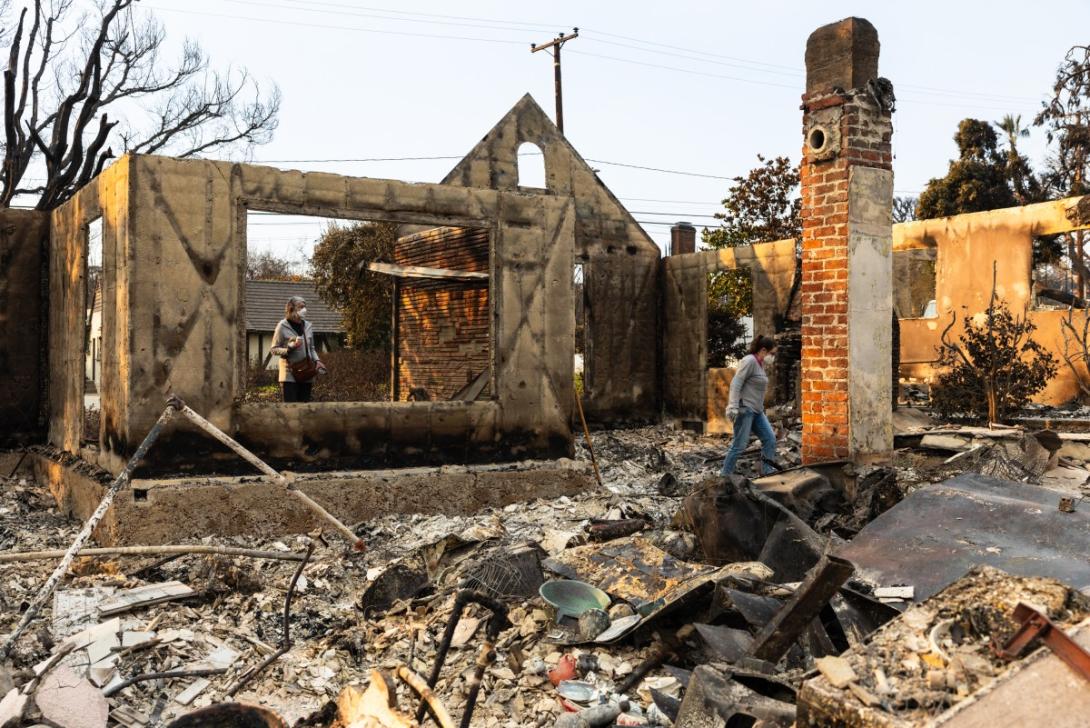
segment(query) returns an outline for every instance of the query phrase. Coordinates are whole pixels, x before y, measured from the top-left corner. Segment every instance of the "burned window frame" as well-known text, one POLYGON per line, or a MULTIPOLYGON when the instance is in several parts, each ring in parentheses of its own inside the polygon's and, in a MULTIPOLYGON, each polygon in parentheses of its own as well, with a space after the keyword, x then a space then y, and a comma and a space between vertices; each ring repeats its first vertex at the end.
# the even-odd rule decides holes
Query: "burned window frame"
MULTIPOLYGON (((366 206, 334 209, 265 198, 239 197, 236 206, 236 228, 240 254, 244 261, 248 250, 248 215, 256 212, 332 219, 355 222, 388 222, 397 224, 433 227, 455 227, 487 230, 489 239, 488 284, 489 351, 488 356, 489 381, 494 383, 497 370, 497 345, 498 313, 495 288, 497 222, 490 218, 466 218, 454 215, 407 213, 393 212, 380 208, 366 206)), ((373 400, 366 403, 402 409, 433 405, 470 407, 476 400, 401 401, 393 398, 393 390, 387 400, 373 400)), ((241 351, 245 351, 246 337, 245 266, 239 270, 239 313, 236 334, 241 351)), ((391 342, 391 385, 397 371, 399 355, 396 331, 391 342)), ((245 382, 247 360, 245 356, 239 358, 239 382, 245 382)), ((287 403, 278 401, 267 404, 292 408, 306 407, 309 403, 287 403)), ((498 401, 497 389, 492 385, 487 400, 498 401)), ((395 316, 398 304, 396 293, 399 286, 395 286, 395 296, 391 316, 395 316)))

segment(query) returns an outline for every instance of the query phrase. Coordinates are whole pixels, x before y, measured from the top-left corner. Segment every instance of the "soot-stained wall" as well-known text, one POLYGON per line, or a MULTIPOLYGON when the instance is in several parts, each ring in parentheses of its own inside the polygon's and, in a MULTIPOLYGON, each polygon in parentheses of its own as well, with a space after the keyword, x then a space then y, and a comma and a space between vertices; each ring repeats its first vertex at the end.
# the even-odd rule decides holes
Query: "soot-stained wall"
POLYGON ((42 288, 45 278, 44 262, 48 230, 48 214, 28 210, 0 209, 0 343, 0 446, 22 444, 39 439, 44 435, 45 415, 43 404, 45 383, 46 304, 42 288))
POLYGON ((788 240, 669 256, 663 259, 663 387, 665 408, 668 414, 680 417, 703 419, 708 406, 708 367, 722 367, 724 362, 707 362, 707 295, 709 275, 718 271, 744 269, 750 272, 753 294, 754 333, 772 336, 776 331, 776 318, 786 313, 796 269, 795 240, 788 240))
MULTIPOLYGON (((180 394, 196 411, 274 461, 301 468, 570 455, 574 312, 571 275, 575 217, 571 199, 523 191, 499 191, 287 171, 236 163, 130 155, 118 161, 66 204, 54 211, 51 245, 51 365, 57 384, 50 389, 51 441, 69 451, 78 453, 83 391, 82 305, 86 264, 85 226, 100 214, 103 219, 104 298, 103 419, 98 462, 115 473, 163 410, 168 393, 180 394), (249 209, 354 219, 488 229, 493 245, 490 273, 495 370, 492 397, 484 403, 420 403, 267 404, 240 402, 245 370, 243 277, 245 257, 246 214, 249 209)), ((175 422, 152 451, 145 469, 223 469, 221 446, 175 422)))
MULTIPOLYGON (((1026 316, 1036 327, 1032 337, 1057 358, 1058 371, 1035 401, 1054 405, 1066 402, 1080 394, 1077 377, 1062 358, 1066 347, 1070 355, 1078 352, 1074 341, 1065 342, 1063 322, 1070 314, 1073 327, 1081 333, 1086 315, 1080 309, 1036 310, 1033 298, 1033 243, 1034 237, 1090 228, 1090 197, 1079 197, 893 225, 893 251, 929 249, 935 252, 935 316, 931 318, 900 318, 900 366, 902 375, 931 381, 939 372, 936 362, 942 333, 955 314, 958 319, 948 336, 955 341, 963 333, 965 317, 979 316, 987 309, 994 281, 996 294, 1016 316, 1026 316)), ((1073 359, 1073 364, 1084 374, 1086 365, 1073 359)))
POLYGON ((604 422, 657 418, 660 402, 658 351, 660 332, 658 274, 660 250, 533 99, 526 94, 442 181, 446 184, 506 190, 519 190, 519 149, 525 142, 534 145, 543 153, 547 193, 575 201, 575 262, 583 266, 586 315, 585 368, 583 406, 589 419, 604 422))

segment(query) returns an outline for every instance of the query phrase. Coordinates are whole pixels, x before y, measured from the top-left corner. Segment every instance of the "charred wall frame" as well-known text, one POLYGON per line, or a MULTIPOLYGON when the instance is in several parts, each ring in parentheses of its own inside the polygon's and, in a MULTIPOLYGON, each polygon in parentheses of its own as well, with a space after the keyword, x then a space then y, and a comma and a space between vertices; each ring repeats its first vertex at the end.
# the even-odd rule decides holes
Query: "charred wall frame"
MULTIPOLYGON (((209 419, 269 459, 298 469, 497 460, 571 455, 573 308, 571 278, 574 218, 572 199, 521 191, 497 191, 285 171, 230 163, 127 155, 54 213, 50 263, 54 275, 51 364, 58 384, 51 393, 51 441, 69 452, 81 454, 78 425, 82 409, 82 330, 77 337, 75 322, 81 320, 87 252, 78 231, 93 217, 103 216, 104 260, 104 335, 114 330, 117 340, 104 344, 103 377, 114 382, 103 402, 101 450, 82 454, 113 471, 171 391, 182 396, 209 419), (487 228, 492 236, 491 294, 496 388, 487 402, 255 404, 236 401, 245 379, 244 301, 241 294, 245 256, 245 217, 247 209, 354 219, 487 228)), ((224 473, 228 460, 216 462, 221 450, 179 425, 163 436, 176 445, 157 449, 163 455, 146 469, 149 473, 197 462, 224 473)))

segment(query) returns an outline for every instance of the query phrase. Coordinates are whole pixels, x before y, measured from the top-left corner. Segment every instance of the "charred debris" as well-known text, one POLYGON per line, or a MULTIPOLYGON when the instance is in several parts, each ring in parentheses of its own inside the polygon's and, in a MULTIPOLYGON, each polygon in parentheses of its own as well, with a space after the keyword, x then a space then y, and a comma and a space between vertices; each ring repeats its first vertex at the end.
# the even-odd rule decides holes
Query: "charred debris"
MULTIPOLYGON (((37 615, 26 616, 59 558, 77 537, 78 524, 60 516, 49 493, 17 470, 3 483, 0 525, 4 633, 28 621, 4 664, 0 724, 14 726, 46 721, 59 725, 270 725, 321 726, 554 726, 665 725, 859 726, 980 725, 1047 683, 1057 723, 1075 725, 1087 695, 1090 602, 1082 591, 1090 582, 1085 435, 1044 430, 948 426, 918 410, 901 409, 894 467, 863 468, 846 461, 799 467, 794 422, 787 410, 777 411, 783 472, 758 478, 716 476, 723 441, 663 426, 595 433, 594 442, 604 486, 576 496, 514 504, 468 516, 388 516, 350 528, 370 549, 361 555, 333 528, 290 539, 212 538, 190 545, 104 549, 77 554, 37 615)), ((743 468, 757 467, 755 451, 743 458, 743 468)))

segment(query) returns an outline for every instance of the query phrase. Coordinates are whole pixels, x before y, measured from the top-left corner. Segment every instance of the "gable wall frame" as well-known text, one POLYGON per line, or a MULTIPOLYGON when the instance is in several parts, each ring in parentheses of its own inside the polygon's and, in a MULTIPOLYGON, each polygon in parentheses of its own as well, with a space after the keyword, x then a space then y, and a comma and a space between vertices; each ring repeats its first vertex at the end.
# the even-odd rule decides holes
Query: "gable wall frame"
POLYGON ((583 407, 589 420, 605 424, 658 418, 662 400, 658 351, 660 346, 659 265, 661 251, 528 93, 511 109, 442 181, 446 184, 502 190, 518 190, 519 146, 528 142, 543 150, 547 190, 550 195, 572 198, 575 206, 575 263, 583 264, 586 309, 583 407))

